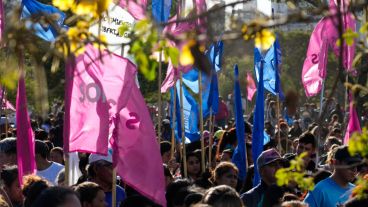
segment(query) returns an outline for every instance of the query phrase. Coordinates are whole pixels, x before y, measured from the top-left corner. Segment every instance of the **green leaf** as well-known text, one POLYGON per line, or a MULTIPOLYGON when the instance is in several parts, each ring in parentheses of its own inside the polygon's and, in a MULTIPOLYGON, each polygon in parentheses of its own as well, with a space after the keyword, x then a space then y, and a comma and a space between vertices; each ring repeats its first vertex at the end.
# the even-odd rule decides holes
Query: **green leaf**
POLYGON ((177 67, 179 64, 179 50, 175 47, 169 47, 168 50, 168 54, 174 67, 177 67))

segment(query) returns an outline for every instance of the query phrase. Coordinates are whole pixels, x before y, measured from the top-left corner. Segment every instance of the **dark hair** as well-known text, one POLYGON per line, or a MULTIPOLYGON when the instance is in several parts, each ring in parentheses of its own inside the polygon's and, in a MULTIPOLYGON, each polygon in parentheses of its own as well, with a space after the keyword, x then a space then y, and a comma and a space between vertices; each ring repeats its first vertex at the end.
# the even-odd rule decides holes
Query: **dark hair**
POLYGON ((43 141, 47 139, 48 135, 48 133, 42 129, 38 129, 36 130, 35 131, 35 139, 41 140, 43 141))
POLYGON ((15 165, 11 166, 6 166, 1 172, 1 180, 3 180, 4 184, 8 187, 10 187, 14 181, 18 178, 18 167, 15 165))
POLYGON ((202 202, 202 203, 212 205, 210 206, 217 207, 240 207, 244 206, 241 199, 240 198, 238 193, 232 188, 228 186, 224 185, 220 185, 220 186, 213 187, 206 191, 206 192, 203 197, 202 202))
POLYGON ((327 138, 326 142, 329 141, 331 142, 331 145, 335 144, 341 146, 342 144, 340 140, 336 137, 332 136, 331 136, 327 138))
POLYGON ((2 152, 8 155, 12 154, 16 154, 17 150, 16 143, 16 138, 12 137, 8 138, 6 138, 0 141, 0 152, 2 152))
POLYGON ((165 197, 166 197, 167 202, 167 206, 169 207, 173 207, 174 199, 177 195, 179 191, 183 188, 186 188, 190 186, 191 185, 189 181, 190 180, 184 179, 179 179, 169 184, 167 188, 165 197))
POLYGON ((47 144, 40 140, 35 140, 35 152, 36 156, 38 153, 42 158, 46 159, 47 158, 49 154, 49 150, 47 144))
POLYGON ((32 206, 33 207, 57 207, 65 203, 66 199, 68 195, 74 195, 78 197, 77 193, 72 190, 68 188, 60 187, 50 187, 41 193, 32 206))
POLYGON ((359 199, 356 197, 353 198, 349 200, 345 203, 345 207, 357 207, 368 206, 368 199, 366 198, 359 199))
POLYGON ((24 180, 22 191, 23 195, 25 196, 24 207, 31 207, 32 205, 38 197, 43 191, 49 187, 49 185, 47 181, 35 175, 29 175, 25 177, 24 180))
POLYGON ((46 141, 43 141, 47 146, 50 154, 51 151, 54 147, 53 143, 51 141, 47 140, 44 140, 46 141))
POLYGON ((315 137, 312 133, 308 132, 304 133, 299 137, 299 143, 308 144, 312 144, 313 148, 317 147, 316 146, 316 142, 315 137))
POLYGON ((82 205, 84 202, 91 203, 92 203, 94 198, 98 195, 97 194, 100 190, 103 191, 103 190, 98 184, 91 182, 84 182, 76 186, 75 190, 79 195, 79 197, 82 205))
POLYGON ((58 153, 62 156, 64 155, 63 149, 60 147, 54 147, 56 148, 52 148, 50 152, 53 152, 54 151, 58 153))
POLYGON ((224 132, 222 136, 219 141, 217 150, 216 155, 217 160, 224 149, 225 150, 227 145, 235 146, 237 142, 236 131, 236 130, 237 129, 233 128, 229 130, 224 132))
POLYGON ((145 197, 140 195, 134 195, 126 198, 120 206, 121 207, 158 207, 160 206, 156 204, 152 202, 152 201, 145 197))
POLYGON ((171 143, 167 141, 163 141, 160 143, 160 147, 161 157, 165 152, 169 152, 171 149, 171 143))

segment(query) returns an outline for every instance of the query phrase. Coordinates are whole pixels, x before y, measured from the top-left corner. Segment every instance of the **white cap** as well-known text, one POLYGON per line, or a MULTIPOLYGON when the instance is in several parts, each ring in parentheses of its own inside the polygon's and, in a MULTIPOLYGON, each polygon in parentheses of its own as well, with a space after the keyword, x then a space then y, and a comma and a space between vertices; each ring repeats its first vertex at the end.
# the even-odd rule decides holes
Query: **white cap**
POLYGON ((108 152, 107 156, 96 154, 90 154, 89 158, 89 162, 88 163, 90 164, 97 161, 102 160, 104 160, 108 162, 112 163, 112 149, 109 149, 108 152))

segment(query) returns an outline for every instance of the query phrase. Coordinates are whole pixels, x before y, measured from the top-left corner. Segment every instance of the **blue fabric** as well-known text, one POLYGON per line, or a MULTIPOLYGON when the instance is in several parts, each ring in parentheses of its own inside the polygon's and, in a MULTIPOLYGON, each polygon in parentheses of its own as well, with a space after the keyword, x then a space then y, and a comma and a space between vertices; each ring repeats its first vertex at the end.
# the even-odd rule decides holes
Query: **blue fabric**
POLYGON ((234 71, 234 76, 235 82, 234 86, 235 104, 235 112, 236 130, 237 142, 238 144, 234 151, 232 159, 232 162, 237 166, 239 170, 239 174, 238 175, 240 180, 245 180, 246 174, 246 158, 245 137, 245 130, 243 114, 241 99, 241 94, 239 80, 238 66, 236 65, 235 64, 234 71))
POLYGON ((221 69, 222 65, 223 49, 223 43, 224 42, 220 41, 213 45, 211 46, 209 52, 209 58, 211 62, 212 66, 212 70, 211 71, 212 77, 211 82, 209 99, 208 104, 212 109, 213 115, 217 115, 219 108, 219 100, 218 81, 217 74, 221 69))
POLYGON ((171 0, 152 0, 152 14, 154 18, 157 22, 167 22, 168 19, 170 15, 171 4, 172 4, 171 0))
POLYGON ((265 55, 263 56, 259 48, 255 48, 254 52, 255 60, 257 59, 258 62, 255 62, 255 69, 257 81, 259 82, 259 74, 260 66, 259 62, 262 58, 264 60, 263 71, 263 80, 264 88, 271 93, 275 95, 278 93, 281 100, 284 100, 284 95, 281 88, 279 73, 279 66, 281 63, 281 50, 278 41, 277 37, 274 43, 271 48, 267 51, 265 55))
POLYGON ((255 48, 255 54, 254 58, 255 68, 259 68, 259 79, 257 89, 257 93, 256 104, 255 108, 253 124, 252 139, 252 154, 254 162, 254 175, 253 186, 257 186, 260 182, 260 177, 257 164, 257 159, 262 152, 263 151, 264 139, 264 98, 263 71, 263 67, 264 61, 261 55, 256 55, 257 48, 255 48))
POLYGON ((353 184, 349 183, 347 188, 343 188, 336 183, 331 177, 330 177, 321 181, 315 186, 314 190, 309 192, 306 197, 304 201, 304 202, 308 203, 309 207, 334 207, 339 206, 343 204, 348 200, 352 190, 355 186, 353 184))
MULTIPOLYGON (((116 207, 119 207, 121 204, 126 198, 126 194, 123 188, 117 185, 116 188, 116 207)), ((112 192, 105 192, 105 200, 108 205, 106 206, 111 207, 112 207, 112 192)))
MULTIPOLYGON (((63 25, 65 18, 65 14, 56 8, 50 5, 43 4, 35 0, 22 0, 22 11, 21 18, 24 19, 31 18, 33 14, 34 15, 39 15, 43 14, 43 13, 47 15, 58 14, 58 18, 59 17, 55 23, 61 27, 66 28, 66 27, 67 26, 63 25)), ((57 32, 55 28, 50 25, 42 25, 39 23, 34 23, 30 22, 26 24, 28 28, 32 28, 34 29, 37 36, 49 42, 54 41, 57 36, 57 32)))
POLYGON ((178 96, 180 96, 179 95, 176 90, 175 91, 173 86, 170 90, 170 96, 171 94, 170 103, 170 115, 171 119, 170 120, 171 128, 174 129, 175 137, 176 139, 180 141, 181 139, 181 119, 180 104, 178 96), (173 119, 174 115, 173 116, 175 106, 175 110, 175 123, 173 123, 173 119), (174 96, 175 94, 176 101, 175 105, 174 107, 174 102, 174 96))

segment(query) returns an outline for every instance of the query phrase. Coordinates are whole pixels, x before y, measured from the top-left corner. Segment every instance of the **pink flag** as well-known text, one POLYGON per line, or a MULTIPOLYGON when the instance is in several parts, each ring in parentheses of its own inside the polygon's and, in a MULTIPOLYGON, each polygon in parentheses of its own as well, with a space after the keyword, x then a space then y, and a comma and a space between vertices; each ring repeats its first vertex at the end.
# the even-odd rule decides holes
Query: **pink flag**
POLYGON ((349 116, 349 120, 345 135, 344 140, 344 144, 347 145, 348 145, 349 140, 352 135, 354 132, 358 132, 361 133, 361 129, 359 119, 356 110, 355 106, 353 105, 353 101, 350 102, 349 116))
POLYGON ((147 9, 147 0, 120 0, 119 5, 121 7, 125 9, 136 19, 140 20, 146 18, 145 14, 147 9))
POLYGON ((255 93, 257 89, 256 84, 255 86, 255 81, 253 80, 252 75, 251 73, 247 72, 247 98, 250 102, 252 100, 253 96, 255 93))
POLYGON ((2 105, 1 103, 0 107, 2 107, 2 109, 13 110, 11 111, 16 111, 15 107, 7 100, 5 96, 3 98, 3 96, 5 92, 4 90, 6 89, 2 89, 0 85, 0 104, 2 100, 2 105))
POLYGON ((5 29, 5 16, 4 11, 3 2, 4 1, 0 0, 0 42, 1 42, 3 35, 3 33, 5 29))
POLYGON ((129 95, 130 88, 135 84, 134 77, 136 69, 133 63, 126 59, 114 54, 110 54, 106 51, 100 51, 91 45, 87 45, 85 53, 77 57, 74 64, 71 61, 67 64, 66 71, 67 82, 66 87, 66 94, 64 138, 64 147, 66 152, 80 151, 81 152, 88 152, 107 155, 108 145, 109 130, 112 125, 115 114, 125 106, 129 95))
MULTIPOLYGON (((172 36, 178 36, 193 30, 198 29, 199 34, 204 34, 206 31, 206 24, 204 18, 200 18, 196 21, 189 21, 181 22, 176 24, 172 23, 166 26, 163 32, 172 36)), ((161 89, 161 93, 165 93, 174 85, 176 81, 179 77, 179 71, 185 73, 192 69, 192 65, 184 66, 179 65, 178 69, 174 67, 170 61, 168 66, 167 73, 165 79, 162 84, 161 89)), ((196 7, 196 14, 199 15, 206 11, 206 4, 205 0, 193 0, 193 3, 196 7)), ((172 46, 177 47, 180 51, 182 48, 184 44, 185 46, 186 41, 182 41, 180 42, 171 42, 172 46)), ((176 21, 178 17, 174 15, 169 22, 176 21)), ((183 8, 179 8, 180 10, 183 8)))
MULTIPOLYGON (((333 16, 331 17, 324 17, 316 26, 311 36, 305 61, 304 62, 302 74, 302 80, 307 96, 313 96, 319 93, 322 87, 322 83, 325 78, 327 74, 326 65, 327 67, 328 47, 332 48, 336 56, 339 56, 340 47, 336 45, 339 35, 336 25, 338 25, 338 16, 333 16)), ((349 72, 353 72, 352 66, 355 50, 355 43, 351 46, 347 46, 347 44, 344 44, 343 63, 343 67, 349 72)), ((355 20, 350 12, 345 12, 342 16, 344 32, 350 29, 355 32, 355 20)), ((336 14, 337 10, 334 0, 330 0, 330 9, 331 15, 336 14)), ((343 12, 347 9, 342 9, 343 12)), ((346 8, 346 5, 343 7, 346 8)))
POLYGON ((35 173, 36 168, 35 157, 35 144, 34 135, 31 126, 30 121, 27 110, 27 101, 26 96, 25 81, 23 75, 19 79, 18 85, 18 89, 16 101, 16 115, 17 137, 17 153, 18 175, 19 183, 22 184, 24 174, 25 175, 35 173))
POLYGON ((165 191, 165 184, 162 159, 161 159, 159 147, 157 142, 153 124, 143 97, 135 84, 129 94, 129 100, 125 108, 120 111, 115 124, 117 126, 111 140, 113 148, 113 158, 114 164, 117 168, 118 173, 127 184, 143 195, 149 198, 162 206, 166 206, 165 191))

